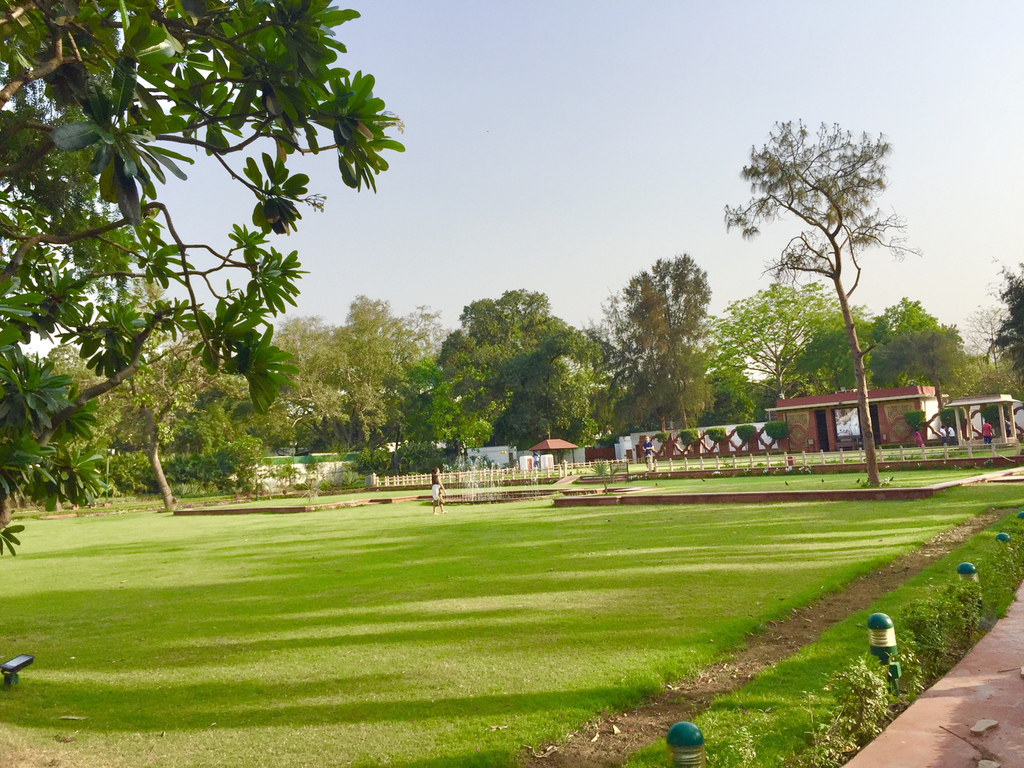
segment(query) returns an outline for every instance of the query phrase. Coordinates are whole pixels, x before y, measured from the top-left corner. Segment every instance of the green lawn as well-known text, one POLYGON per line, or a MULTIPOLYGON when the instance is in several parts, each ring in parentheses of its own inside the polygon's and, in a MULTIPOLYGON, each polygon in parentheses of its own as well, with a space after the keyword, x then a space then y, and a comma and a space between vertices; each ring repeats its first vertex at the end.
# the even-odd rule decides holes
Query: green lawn
POLYGON ((603 708, 617 707, 707 664, 761 623, 840 585, 994 503, 1018 503, 1022 491, 1012 485, 958 489, 926 502, 552 509, 550 501, 458 507, 436 518, 422 502, 351 508, 301 516, 183 517, 149 514, 27 522, 19 557, 0 559, 1 653, 34 652, 38 659, 15 689, 0 691, 0 751, 85 766, 310 766, 384 763, 407 766, 509 765, 521 745, 561 736, 603 708), (61 715, 85 716, 85 721, 59 721, 61 715), (73 735, 71 743, 57 743, 54 736, 73 735))

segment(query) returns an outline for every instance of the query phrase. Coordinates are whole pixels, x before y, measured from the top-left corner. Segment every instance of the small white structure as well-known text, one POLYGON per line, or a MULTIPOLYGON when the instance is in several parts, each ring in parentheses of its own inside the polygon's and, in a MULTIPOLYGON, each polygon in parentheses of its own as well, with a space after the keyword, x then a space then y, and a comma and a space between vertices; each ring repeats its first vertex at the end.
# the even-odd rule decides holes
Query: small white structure
POLYGON ((996 424, 992 425, 993 443, 997 445, 1015 445, 1019 442, 1016 434, 1014 408, 1015 399, 1007 394, 960 397, 944 404, 954 410, 956 431, 960 442, 968 442, 975 445, 983 443, 982 431, 983 427, 982 410, 988 406, 997 406, 999 416, 996 424))
POLYGON ((515 448, 511 446, 503 445, 505 446, 490 446, 474 449, 467 449, 466 454, 469 459, 481 458, 485 459, 492 464, 499 467, 513 466, 516 460, 517 452, 515 448))

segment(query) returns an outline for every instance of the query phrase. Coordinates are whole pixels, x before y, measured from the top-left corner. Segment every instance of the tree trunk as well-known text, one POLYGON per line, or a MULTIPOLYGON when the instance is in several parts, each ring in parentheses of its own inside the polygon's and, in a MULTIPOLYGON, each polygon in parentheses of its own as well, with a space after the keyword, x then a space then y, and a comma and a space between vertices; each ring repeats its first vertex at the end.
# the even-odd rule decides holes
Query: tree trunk
POLYGON ((170 512, 174 511, 175 500, 164 474, 159 454, 159 433, 152 410, 145 408, 141 409, 146 421, 146 446, 147 454, 161 493, 165 510, 170 512))
POLYGON ((5 528, 11 524, 13 509, 13 504, 9 496, 4 495, 0 500, 0 529, 5 528))
POLYGON ((941 420, 941 412, 944 407, 944 397, 942 391, 942 386, 940 377, 936 374, 933 378, 933 382, 936 392, 937 405, 941 420))
POLYGON ((870 414, 864 357, 860 347, 855 325, 845 291, 838 277, 834 280, 847 333, 854 369, 857 392, 858 410, 862 443, 865 453, 868 486, 879 487, 880 481, 873 427, 870 414))

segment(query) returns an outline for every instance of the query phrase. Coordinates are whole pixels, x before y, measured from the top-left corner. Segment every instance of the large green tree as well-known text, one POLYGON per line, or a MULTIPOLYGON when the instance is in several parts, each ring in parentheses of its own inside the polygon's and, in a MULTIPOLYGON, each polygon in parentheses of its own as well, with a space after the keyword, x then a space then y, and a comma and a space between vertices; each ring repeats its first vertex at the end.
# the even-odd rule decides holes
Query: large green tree
POLYGON ((402 440, 404 415, 402 406, 408 369, 422 361, 436 357, 441 332, 437 314, 422 306, 406 316, 395 315, 389 302, 358 296, 351 302, 344 326, 333 326, 318 318, 291 317, 280 326, 278 339, 283 348, 292 353, 296 371, 282 391, 281 401, 274 409, 293 434, 293 440, 318 449, 372 445, 402 440))
POLYGON ((896 304, 887 308, 873 321, 871 338, 873 343, 870 365, 873 384, 880 386, 904 386, 911 382, 928 383, 935 387, 940 411, 944 404, 944 390, 954 378, 957 368, 962 365, 965 353, 959 331, 954 327, 942 326, 936 318, 925 310, 919 301, 903 298, 896 304))
POLYGON ((324 321, 321 317, 289 317, 276 328, 276 338, 281 347, 292 354, 292 362, 297 369, 283 389, 270 414, 279 424, 277 431, 288 443, 322 449, 339 442, 339 422, 346 420, 343 372, 347 368, 346 352, 336 340, 337 329, 324 321))
POLYGON ((926 311, 919 301, 909 299, 905 297, 896 304, 886 308, 872 323, 871 332, 871 341, 876 345, 885 344, 900 336, 904 336, 924 331, 937 331, 941 328, 938 319, 926 311))
POLYGON ((899 385, 926 381, 935 387, 939 411, 944 407, 944 390, 956 374, 957 368, 962 365, 965 354, 958 330, 954 327, 943 326, 936 329, 914 331, 896 336, 875 348, 872 357, 871 364, 873 375, 877 383, 883 385, 899 385))
POLYGON ((441 335, 439 315, 422 306, 404 317, 393 313, 389 302, 359 296, 351 303, 345 325, 338 331, 337 340, 343 353, 342 383, 346 396, 346 420, 349 443, 366 442, 376 446, 386 441, 401 442, 403 414, 401 407, 406 371, 420 360, 436 356, 441 335))
POLYGON ((438 362, 446 383, 435 389, 436 405, 446 415, 449 439, 457 449, 480 444, 480 438, 488 434, 494 439, 524 448, 550 435, 583 444, 594 439, 596 428, 593 418, 597 345, 582 333, 551 314, 546 294, 512 289, 497 299, 483 299, 466 306, 460 317, 460 326, 444 340, 438 362), (456 403, 460 415, 450 414, 448 408, 456 403))
POLYGON ((858 139, 838 126, 822 125, 815 136, 801 123, 777 123, 765 147, 751 149, 750 163, 742 169, 742 177, 750 183, 753 196, 747 204, 724 209, 727 229, 738 228, 746 238, 756 237, 763 225, 783 218, 794 217, 800 229, 768 267, 776 278, 810 274, 831 282, 839 300, 855 375, 861 433, 866 454, 868 483, 875 487, 880 481, 867 393, 868 387, 864 356, 849 299, 860 283, 863 255, 871 248, 882 248, 899 258, 909 251, 904 242, 905 221, 897 215, 880 210, 874 202, 888 185, 886 162, 892 147, 883 137, 873 138, 865 133, 858 139))
MULTIPOLYGON (((814 328, 796 362, 800 383, 799 395, 817 395, 855 389, 856 381, 853 362, 850 354, 849 339, 842 314, 837 310, 826 318, 821 324, 814 328)), ((871 331, 871 317, 866 307, 853 305, 851 311, 859 338, 869 338, 871 331)))
POLYGON ((624 426, 659 425, 664 432, 670 421, 685 427, 697 420, 709 402, 710 392, 706 376, 710 328, 707 310, 711 295, 706 272, 686 253, 670 259, 660 259, 651 268, 633 276, 623 290, 611 297, 606 307, 602 328, 603 346, 615 385, 623 393, 617 404, 620 423, 624 426))
POLYGON ((324 198, 308 190, 309 178, 291 170, 296 156, 329 151, 348 187, 375 187, 375 175, 388 168, 382 152, 403 149, 385 133, 399 122, 373 93, 374 78, 337 65, 344 48, 333 29, 359 15, 332 7, 328 0, 243 1, 71 0, 13 1, 0 10, 0 380, 5 402, 0 417, 0 528, 9 522, 13 496, 85 503, 97 491, 99 457, 74 445, 90 436, 91 402, 127 381, 145 362, 147 340, 155 333, 195 332, 205 368, 245 376, 255 405, 266 408, 291 370, 283 353, 272 344, 271 318, 293 303, 301 270, 297 252, 279 253, 268 238, 296 228, 302 204, 322 209, 324 198), (198 156, 207 167, 204 183, 212 184, 218 171, 224 184, 253 198, 252 223, 228 223, 224 248, 196 241, 187 218, 161 201, 160 186, 168 174, 185 179, 183 167, 198 156), (35 334, 77 346, 98 380, 82 389, 23 351, 35 334), (118 283, 131 277, 176 288, 177 299, 152 301, 141 307, 117 299, 118 283))
POLYGON ((790 397, 801 384, 801 374, 797 362, 808 341, 836 310, 836 302, 828 297, 820 283, 813 282, 799 288, 776 283, 748 298, 729 305, 723 317, 714 323, 719 355, 735 360, 768 389, 773 399, 790 397))

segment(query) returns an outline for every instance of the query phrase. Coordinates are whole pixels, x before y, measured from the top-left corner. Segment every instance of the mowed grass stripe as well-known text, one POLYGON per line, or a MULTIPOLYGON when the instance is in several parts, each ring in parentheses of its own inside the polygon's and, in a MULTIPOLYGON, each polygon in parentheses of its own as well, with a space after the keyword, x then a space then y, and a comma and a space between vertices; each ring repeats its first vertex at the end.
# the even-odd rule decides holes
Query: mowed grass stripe
POLYGON ((60 714, 85 715, 70 749, 84 765, 138 765, 158 759, 161 765, 314 765, 388 761, 393 765, 506 765, 522 744, 559 737, 603 708, 622 706, 669 680, 693 674, 758 626, 886 561, 994 503, 1006 503, 1018 493, 1004 486, 958 489, 928 501, 634 508, 570 514, 543 501, 453 508, 441 518, 419 503, 350 508, 309 515, 175 518, 154 514, 28 522, 21 555, 1 564, 18 579, 3 579, 4 649, 38 655, 22 684, 1 699, 6 726, 0 726, 0 744, 50 748, 60 714))

